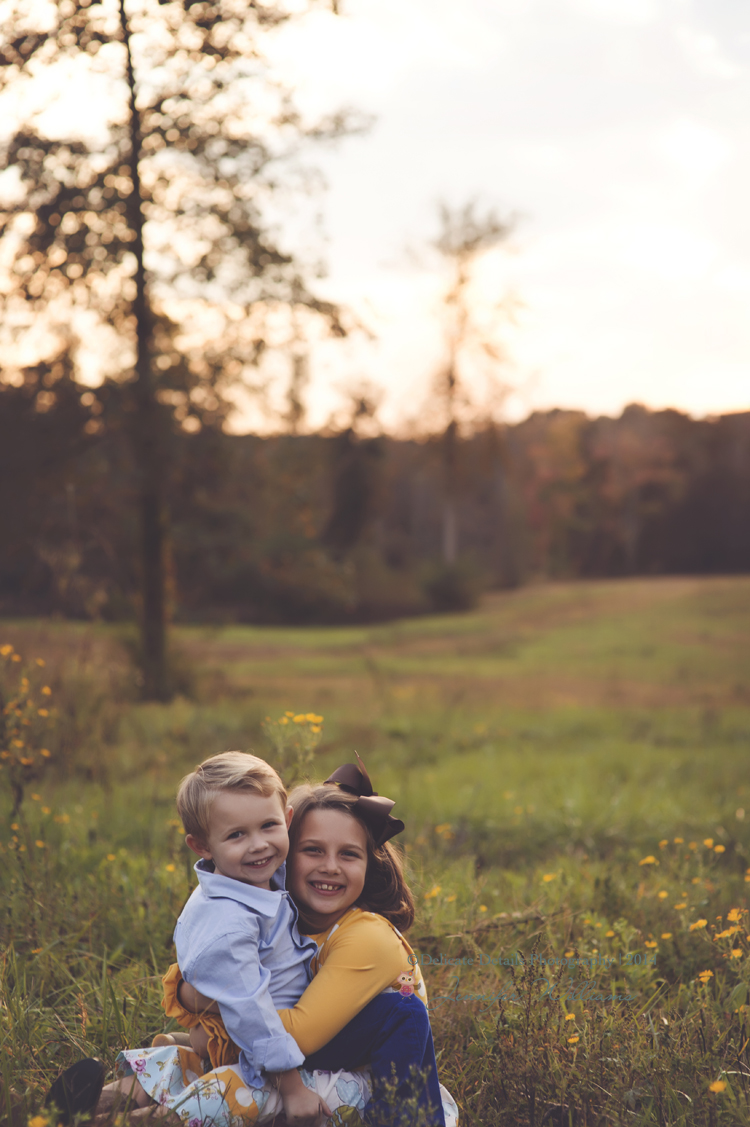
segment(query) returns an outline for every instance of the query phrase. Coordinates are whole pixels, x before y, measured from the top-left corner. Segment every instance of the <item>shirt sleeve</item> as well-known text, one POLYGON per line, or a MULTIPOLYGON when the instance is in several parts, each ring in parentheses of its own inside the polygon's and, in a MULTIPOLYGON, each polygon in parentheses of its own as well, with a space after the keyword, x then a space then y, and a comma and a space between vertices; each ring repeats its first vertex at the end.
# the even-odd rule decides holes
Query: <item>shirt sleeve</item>
POLYGON ((387 924, 375 919, 364 919, 357 924, 335 933, 330 940, 330 949, 319 971, 294 1008, 279 1011, 279 1016, 285 1028, 306 1056, 324 1046, 378 994, 394 983, 400 973, 409 969, 405 948, 387 924))
POLYGON ((227 1032, 240 1050, 240 1066, 245 1082, 251 1086, 263 1086, 262 1070, 268 1072, 286 1071, 301 1066, 305 1057, 293 1038, 285 1029, 274 1007, 269 990, 270 972, 259 963, 257 925, 250 924, 241 932, 233 932, 214 938, 212 945, 199 953, 182 969, 185 980, 206 996, 216 1000, 227 1032), (222 953, 219 959, 216 954, 217 939, 220 943, 222 953))

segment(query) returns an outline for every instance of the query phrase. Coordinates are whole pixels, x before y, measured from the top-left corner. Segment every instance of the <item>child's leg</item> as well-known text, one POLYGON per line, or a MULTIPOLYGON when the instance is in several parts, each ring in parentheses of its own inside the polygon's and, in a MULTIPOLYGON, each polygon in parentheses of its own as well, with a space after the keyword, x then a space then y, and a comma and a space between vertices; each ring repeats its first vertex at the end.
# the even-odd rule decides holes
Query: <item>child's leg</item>
POLYGON ((167 1034, 156 1034, 152 1040, 151 1045, 152 1048, 171 1046, 178 1046, 191 1048, 191 1040, 189 1032, 174 1032, 167 1034))
POLYGON ((189 1044, 193 1051, 204 1061, 209 1055, 208 1048, 209 1040, 209 1035, 203 1025, 199 1025, 190 1029, 189 1034, 189 1044))
MULTIPOLYGON (((373 1124, 386 1124, 398 1127, 397 1104, 417 1098, 417 1107, 425 1112, 425 1122, 436 1127, 445 1126, 429 1017, 423 1003, 414 996, 403 996, 397 993, 385 993, 377 996, 325 1046, 306 1059, 304 1067, 308 1069, 353 1069, 368 1061, 372 1070, 375 1097, 367 1109, 367 1121, 373 1124), (383 1090, 393 1077, 396 1082, 395 1099, 383 1097, 383 1090), (427 1076, 415 1086, 413 1075, 414 1071, 427 1076)), ((404 1121, 412 1122, 414 1112, 408 1111, 404 1121)))
POLYGON ((155 1102, 143 1088, 134 1074, 114 1081, 104 1086, 96 1112, 108 1109, 118 1102, 124 1103, 129 1100, 132 1106, 139 1109, 148 1107, 155 1102))

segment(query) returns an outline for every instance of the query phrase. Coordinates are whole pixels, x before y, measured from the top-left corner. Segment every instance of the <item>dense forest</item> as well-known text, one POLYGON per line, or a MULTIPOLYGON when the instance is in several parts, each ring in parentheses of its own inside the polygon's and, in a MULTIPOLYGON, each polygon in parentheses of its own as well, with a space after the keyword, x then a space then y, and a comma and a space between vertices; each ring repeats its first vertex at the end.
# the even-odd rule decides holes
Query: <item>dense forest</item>
MULTIPOLYGON (((632 404, 616 419, 563 410, 536 413, 517 425, 481 427, 457 440, 450 493, 458 499, 458 562, 443 563, 441 534, 446 486, 442 438, 419 440, 360 436, 355 425, 338 433, 262 437, 224 434, 219 423, 188 434, 173 423, 164 428, 170 613, 173 620, 267 622, 353 621, 469 605, 482 588, 508 587, 536 578, 750 571, 750 412, 697 421, 672 409, 654 412, 632 404)), ((117 383, 90 390, 75 382, 64 364, 27 371, 22 385, 0 384, 0 614, 46 614, 124 620, 137 616, 139 579, 136 476, 126 414, 117 383)))

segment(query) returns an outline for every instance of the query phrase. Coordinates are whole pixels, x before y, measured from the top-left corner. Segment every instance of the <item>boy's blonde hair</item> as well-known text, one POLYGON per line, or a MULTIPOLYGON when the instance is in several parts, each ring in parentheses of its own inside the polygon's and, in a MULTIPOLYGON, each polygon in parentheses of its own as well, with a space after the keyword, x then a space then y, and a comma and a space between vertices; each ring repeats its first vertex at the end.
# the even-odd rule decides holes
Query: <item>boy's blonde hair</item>
POLYGON ((176 800, 177 809, 186 833, 206 842, 210 829, 209 820, 210 810, 213 799, 219 792, 228 790, 247 791, 265 797, 277 794, 284 810, 287 804, 287 793, 277 772, 265 761, 253 755, 237 751, 230 751, 211 756, 181 780, 176 800))

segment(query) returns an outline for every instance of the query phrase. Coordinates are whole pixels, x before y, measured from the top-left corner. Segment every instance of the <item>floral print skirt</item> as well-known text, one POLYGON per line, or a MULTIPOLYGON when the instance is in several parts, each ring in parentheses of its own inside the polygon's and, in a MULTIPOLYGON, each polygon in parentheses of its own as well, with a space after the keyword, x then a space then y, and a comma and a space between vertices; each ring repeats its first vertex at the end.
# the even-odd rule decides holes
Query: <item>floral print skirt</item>
MULTIPOLYGON (((175 1112, 185 1127, 248 1127, 269 1122, 283 1111, 280 1095, 268 1082, 261 1088, 248 1088, 237 1065, 222 1066, 205 1073, 200 1057, 186 1047, 166 1046, 156 1048, 124 1051, 116 1058, 120 1076, 136 1075, 143 1088, 157 1103, 175 1112)), ((320 1095, 333 1113, 330 1123, 337 1127, 361 1127, 365 1107, 371 1096, 370 1074, 367 1069, 351 1072, 307 1071, 301 1068, 300 1073, 305 1085, 320 1095)), ((458 1108, 447 1090, 440 1084, 446 1127, 458 1127, 458 1108)))
MULTIPOLYGON (((124 1051, 116 1058, 120 1076, 136 1075, 143 1088, 157 1103, 175 1112, 186 1127, 241 1127, 268 1122, 283 1111, 280 1095, 269 1083, 258 1089, 246 1086, 238 1065, 221 1066, 204 1074, 202 1060, 188 1048, 166 1046, 156 1048, 124 1051)), ((319 1094, 333 1113, 331 1123, 338 1127, 361 1127, 364 1108, 371 1095, 369 1071, 348 1072, 307 1071, 303 1069, 299 1071, 305 1085, 319 1094)))

